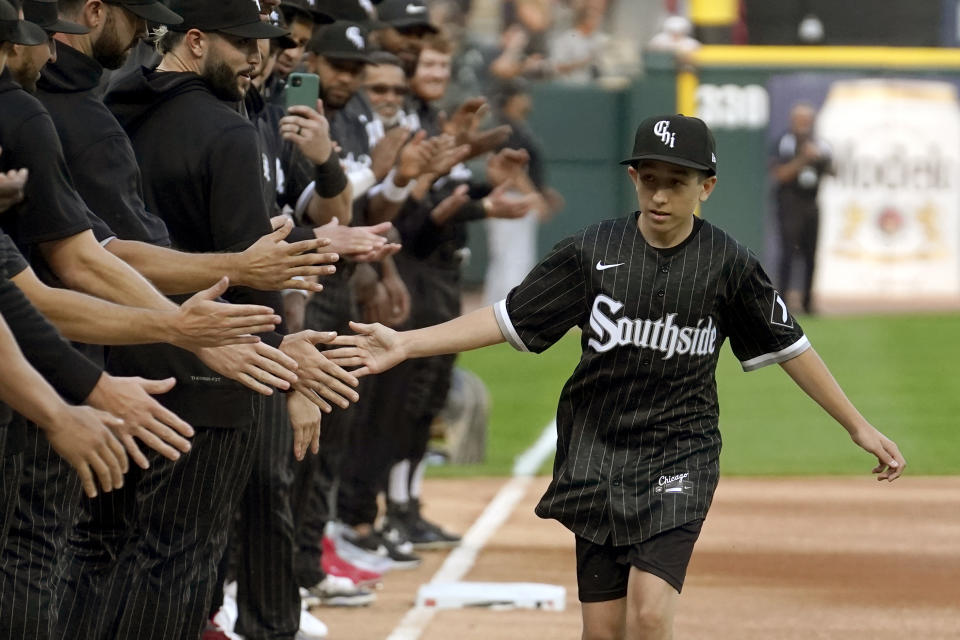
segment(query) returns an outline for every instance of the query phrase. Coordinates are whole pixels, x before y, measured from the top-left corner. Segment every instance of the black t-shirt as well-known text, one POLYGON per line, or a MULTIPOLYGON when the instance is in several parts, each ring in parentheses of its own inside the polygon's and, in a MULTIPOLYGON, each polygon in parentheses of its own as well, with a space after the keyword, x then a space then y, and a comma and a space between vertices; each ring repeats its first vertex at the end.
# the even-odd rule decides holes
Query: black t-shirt
POLYGON ((0 227, 10 235, 30 262, 35 265, 42 263, 35 246, 41 243, 64 239, 90 229, 89 210, 75 189, 64 159, 62 148, 53 122, 43 105, 13 81, 9 70, 5 70, 0 76, 0 144, 3 149, 0 159, 0 171, 24 168, 29 169, 29 179, 26 184, 24 201, 0 216, 0 227))
POLYGON ((102 66, 93 59, 65 44, 59 42, 57 62, 46 64, 39 82, 37 96, 47 109, 56 126, 76 189, 87 205, 107 227, 101 229, 93 220, 95 233, 101 242, 108 227, 119 238, 169 247, 169 236, 163 221, 146 210, 142 197, 141 175, 129 139, 116 119, 103 103, 97 90, 103 71, 102 66))
POLYGON ((541 517, 557 519, 575 533, 597 543, 632 544, 706 515, 719 475, 720 436, 715 371, 720 349, 726 337, 745 370, 752 370, 800 355, 810 344, 750 251, 709 222, 703 222, 676 250, 659 251, 645 242, 633 215, 596 224, 560 242, 505 299, 494 307, 503 336, 517 349, 541 353, 576 325, 582 329, 580 362, 562 390, 557 413, 558 440, 553 479, 536 510, 541 517))

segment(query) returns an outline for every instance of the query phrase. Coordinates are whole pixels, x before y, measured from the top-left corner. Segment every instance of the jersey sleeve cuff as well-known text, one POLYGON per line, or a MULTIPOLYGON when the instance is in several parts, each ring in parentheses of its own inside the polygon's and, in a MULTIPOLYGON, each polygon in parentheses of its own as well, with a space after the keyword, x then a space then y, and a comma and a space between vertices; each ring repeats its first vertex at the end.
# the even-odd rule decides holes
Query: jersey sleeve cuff
POLYGON ((778 351, 761 355, 741 362, 741 366, 745 372, 753 371, 772 364, 777 364, 793 358, 799 355, 811 347, 809 340, 804 334, 792 344, 778 351))
POLYGON ((503 337, 516 349, 523 352, 529 352, 529 350, 520 338, 509 316, 506 305, 506 300, 504 299, 494 305, 495 316, 503 337))

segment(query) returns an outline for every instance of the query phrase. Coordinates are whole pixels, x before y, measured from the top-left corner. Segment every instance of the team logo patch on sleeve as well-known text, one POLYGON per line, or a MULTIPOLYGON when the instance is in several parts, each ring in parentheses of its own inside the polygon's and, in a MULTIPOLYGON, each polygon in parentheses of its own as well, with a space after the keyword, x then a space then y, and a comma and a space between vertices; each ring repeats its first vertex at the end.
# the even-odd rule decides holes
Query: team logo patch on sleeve
POLYGON ((794 320, 788 311, 787 306, 781 295, 775 290, 770 319, 771 324, 792 329, 794 326, 794 320))

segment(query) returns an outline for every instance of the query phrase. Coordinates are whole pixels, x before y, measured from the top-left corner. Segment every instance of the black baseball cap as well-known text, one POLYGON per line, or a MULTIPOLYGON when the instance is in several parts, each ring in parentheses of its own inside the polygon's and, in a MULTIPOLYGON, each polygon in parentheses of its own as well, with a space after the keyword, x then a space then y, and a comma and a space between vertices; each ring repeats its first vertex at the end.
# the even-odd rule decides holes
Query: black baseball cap
POLYGON ((281 5, 281 10, 288 11, 298 12, 310 17, 316 24, 328 24, 335 21, 335 16, 319 4, 317 0, 282 0, 281 5))
POLYGON ((712 133, 703 120, 697 118, 676 114, 648 117, 637 128, 632 156, 624 160, 620 164, 633 165, 642 160, 658 160, 709 172, 710 175, 715 175, 717 162, 715 151, 715 141, 712 133))
POLYGON ((439 31, 429 20, 429 10, 424 0, 384 0, 377 6, 377 13, 379 20, 394 28, 399 29, 414 27, 422 27, 433 32, 439 31))
POLYGON ((375 64, 370 55, 370 51, 367 42, 367 31, 361 24, 345 21, 338 21, 331 24, 322 26, 316 30, 307 46, 307 50, 312 53, 336 60, 355 60, 370 64, 375 64))
POLYGON ((170 0, 170 8, 182 17, 182 23, 168 25, 172 31, 184 32, 194 29, 206 32, 218 32, 243 38, 262 39, 271 39, 290 34, 288 30, 273 25, 260 19, 258 4, 249 0, 170 0))
POLYGON ((32 46, 47 43, 49 38, 48 34, 41 28, 33 23, 20 20, 18 11, 6 0, 0 0, 0 42, 8 42, 16 44, 32 46))
POLYGON ((137 16, 156 24, 169 25, 175 25, 181 23, 182 19, 179 15, 157 0, 103 0, 108 4, 120 6, 124 7, 137 16))
POLYGON ((26 20, 40 27, 47 33, 86 34, 90 31, 87 27, 71 22, 59 19, 57 0, 23 0, 22 6, 24 14, 26 20))

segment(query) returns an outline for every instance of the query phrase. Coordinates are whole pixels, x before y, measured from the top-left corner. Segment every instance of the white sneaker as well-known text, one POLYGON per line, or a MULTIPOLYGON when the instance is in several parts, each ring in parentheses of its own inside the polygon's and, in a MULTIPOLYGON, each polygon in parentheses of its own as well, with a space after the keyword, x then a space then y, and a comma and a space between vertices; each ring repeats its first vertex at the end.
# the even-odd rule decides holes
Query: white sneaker
POLYGON ((238 606, 234 596, 225 591, 222 605, 213 618, 213 622, 219 626, 230 638, 235 627, 238 617, 238 606))
POLYGON ((328 574, 323 580, 306 590, 301 590, 302 601, 307 607, 322 606, 344 606, 349 607, 366 606, 375 601, 376 595, 369 590, 356 585, 348 578, 328 574))
POLYGON ((319 640, 327 637, 328 633, 328 629, 325 624, 307 611, 301 611, 299 632, 297 634, 295 640, 319 640))

